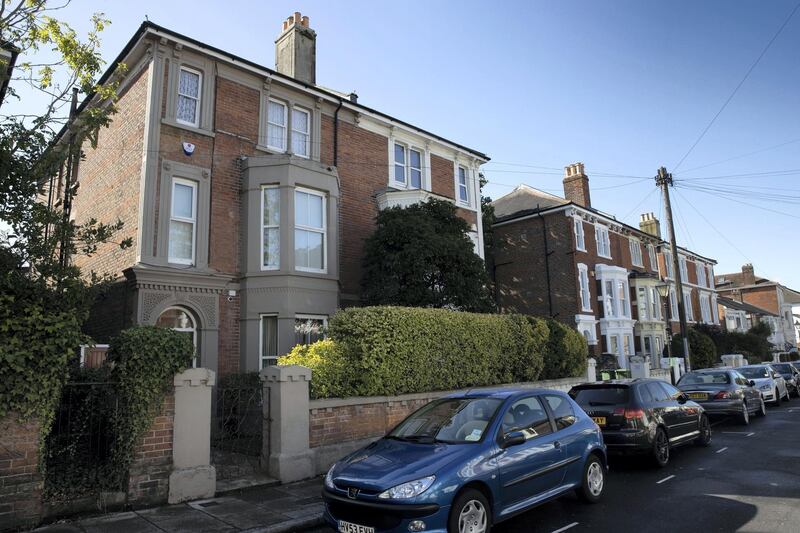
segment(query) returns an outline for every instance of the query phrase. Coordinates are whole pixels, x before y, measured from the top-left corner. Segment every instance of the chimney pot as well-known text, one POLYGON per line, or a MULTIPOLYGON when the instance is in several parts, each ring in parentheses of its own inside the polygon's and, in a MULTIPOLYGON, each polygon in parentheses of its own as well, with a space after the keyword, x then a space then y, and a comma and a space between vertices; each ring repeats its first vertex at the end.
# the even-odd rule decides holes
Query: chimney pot
POLYGON ((302 19, 301 14, 300 12, 294 12, 293 17, 294 22, 300 24, 302 19))
POLYGON ((349 100, 354 103, 357 103, 358 99, 358 95, 354 92, 351 92, 349 95, 349 100))
POLYGON ((307 27, 309 27, 309 17, 307 16, 303 16, 301 20, 301 22, 302 26, 307 27))

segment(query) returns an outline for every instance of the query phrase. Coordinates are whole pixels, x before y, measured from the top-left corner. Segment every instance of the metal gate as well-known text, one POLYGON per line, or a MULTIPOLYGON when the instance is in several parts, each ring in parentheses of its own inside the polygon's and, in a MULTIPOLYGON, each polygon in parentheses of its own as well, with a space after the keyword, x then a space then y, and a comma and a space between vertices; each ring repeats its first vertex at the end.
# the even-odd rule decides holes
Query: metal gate
POLYGON ((229 480, 252 477, 260 471, 265 410, 262 395, 262 383, 253 379, 223 379, 215 391, 212 416, 211 439, 212 462, 216 469, 218 480, 229 480))

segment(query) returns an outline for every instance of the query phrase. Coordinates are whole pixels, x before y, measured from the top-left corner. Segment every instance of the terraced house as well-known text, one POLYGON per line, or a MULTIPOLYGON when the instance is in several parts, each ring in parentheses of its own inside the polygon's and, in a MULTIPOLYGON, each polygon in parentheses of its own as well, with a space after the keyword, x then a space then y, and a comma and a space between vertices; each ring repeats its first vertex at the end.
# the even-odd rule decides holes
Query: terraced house
MULTIPOLYGON (((564 198, 523 185, 493 202, 497 219, 494 227, 496 242, 494 277, 498 304, 503 311, 516 312, 553 317, 575 328, 584 335, 594 356, 606 353, 615 355, 621 368, 627 368, 630 355, 650 356, 652 366, 659 366, 667 342, 668 322, 674 334, 680 331, 669 245, 662 240, 659 222, 651 212, 641 216, 640 228, 634 228, 591 206, 589 179, 581 162, 565 167, 564 198), (658 291, 660 284, 669 286, 669 307, 658 291)), ((713 280, 714 261, 679 247, 681 272, 689 322, 718 323, 716 297, 713 280)))
MULTIPOLYGON (((119 111, 110 127, 100 131, 96 150, 86 145, 78 174, 79 191, 73 206, 74 219, 121 220, 126 224, 120 238, 132 237, 135 246, 125 251, 109 245, 79 266, 118 276, 120 280, 91 318, 90 331, 99 341, 132 324, 169 325, 192 336, 197 346, 196 364, 224 373, 257 370, 299 342, 313 341, 336 308, 359 302, 363 240, 373 232, 377 210, 391 206, 404 206, 433 197, 452 201, 470 226, 476 253, 484 255, 477 172, 488 156, 359 103, 356 95, 337 92, 316 84, 316 35, 307 18, 296 13, 283 22, 275 46, 275 70, 146 21, 113 62, 127 64, 126 71, 112 66, 100 82, 120 81, 119 111)), ((90 98, 79 109, 99 104, 90 98)))

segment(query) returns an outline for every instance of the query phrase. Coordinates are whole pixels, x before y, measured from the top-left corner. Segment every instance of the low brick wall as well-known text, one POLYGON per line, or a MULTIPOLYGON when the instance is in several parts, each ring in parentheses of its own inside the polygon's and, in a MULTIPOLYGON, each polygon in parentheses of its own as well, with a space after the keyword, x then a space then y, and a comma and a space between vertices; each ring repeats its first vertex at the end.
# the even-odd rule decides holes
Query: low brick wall
POLYGON ((43 484, 38 465, 38 446, 40 426, 37 420, 21 421, 12 413, 0 420, 0 531, 16 529, 36 525, 40 520, 42 509, 41 497, 43 484))
MULTIPOLYGON (((408 415, 433 400, 458 391, 438 391, 434 392, 411 394, 396 396, 360 397, 313 400, 309 402, 309 446, 313 454, 316 473, 324 473, 334 461, 367 443, 385 434, 408 415)), ((522 383, 518 383, 492 387, 539 388, 567 391, 574 385, 586 382, 585 377, 522 383)))
POLYGON ((173 433, 175 408, 174 393, 170 393, 165 399, 160 412, 148 430, 142 437, 134 452, 134 459, 129 470, 129 479, 127 495, 127 504, 139 506, 166 502, 169 491, 169 477, 172 470, 173 458, 173 433))

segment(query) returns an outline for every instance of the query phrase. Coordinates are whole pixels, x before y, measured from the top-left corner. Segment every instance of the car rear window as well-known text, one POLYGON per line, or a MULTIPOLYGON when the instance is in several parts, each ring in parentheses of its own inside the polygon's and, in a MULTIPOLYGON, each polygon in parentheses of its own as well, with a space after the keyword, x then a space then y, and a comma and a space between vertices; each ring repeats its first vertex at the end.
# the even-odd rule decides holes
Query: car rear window
POLYGON ((726 372, 691 372, 684 375, 679 381, 679 385, 692 385, 715 384, 730 384, 730 378, 726 372))
POLYGON ((792 371, 790 366, 787 362, 786 364, 772 364, 772 367, 777 371, 781 373, 791 373, 792 371))
POLYGON ((570 395, 580 406, 624 405, 628 403, 629 399, 629 386, 611 386, 593 387, 572 389, 570 395))

